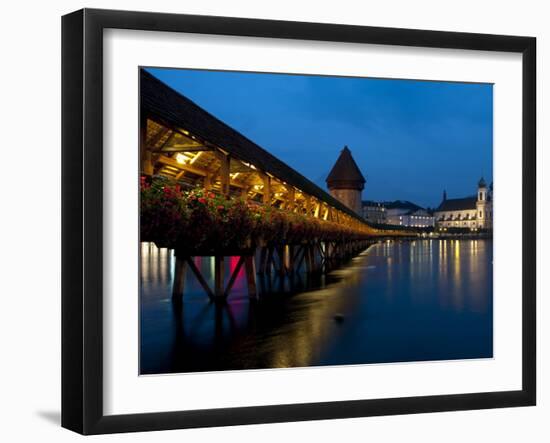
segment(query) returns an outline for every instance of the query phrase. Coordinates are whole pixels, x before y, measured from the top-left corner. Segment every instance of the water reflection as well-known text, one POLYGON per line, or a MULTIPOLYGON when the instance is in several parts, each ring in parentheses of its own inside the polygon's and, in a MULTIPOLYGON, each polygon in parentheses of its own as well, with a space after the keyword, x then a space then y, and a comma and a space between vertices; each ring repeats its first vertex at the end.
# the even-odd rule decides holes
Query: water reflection
MULTIPOLYGON (((413 242, 386 242, 375 245, 341 269, 326 276, 311 277, 303 273, 284 280, 276 276, 259 278, 258 283, 262 296, 257 301, 248 301, 244 269, 240 272, 230 297, 225 305, 211 304, 199 285, 188 272, 183 301, 175 303, 171 298, 174 258, 170 252, 144 243, 141 250, 141 372, 145 374, 236 369, 269 368, 488 357, 492 357, 492 240, 418 240, 413 242)), ((214 261, 209 258, 196 258, 196 264, 208 280, 212 278, 214 261)), ((236 257, 226 260, 227 277, 237 264, 236 257)))

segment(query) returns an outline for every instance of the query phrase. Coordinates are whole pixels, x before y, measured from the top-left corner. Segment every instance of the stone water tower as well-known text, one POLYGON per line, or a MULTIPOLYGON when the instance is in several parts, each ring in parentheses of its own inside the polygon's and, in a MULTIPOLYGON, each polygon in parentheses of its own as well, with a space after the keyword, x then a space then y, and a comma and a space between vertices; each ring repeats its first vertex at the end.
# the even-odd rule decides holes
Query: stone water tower
POLYGON ((326 180, 327 186, 331 195, 340 201, 358 214, 361 215, 362 199, 362 192, 366 181, 351 154, 351 151, 345 146, 329 174, 326 180))

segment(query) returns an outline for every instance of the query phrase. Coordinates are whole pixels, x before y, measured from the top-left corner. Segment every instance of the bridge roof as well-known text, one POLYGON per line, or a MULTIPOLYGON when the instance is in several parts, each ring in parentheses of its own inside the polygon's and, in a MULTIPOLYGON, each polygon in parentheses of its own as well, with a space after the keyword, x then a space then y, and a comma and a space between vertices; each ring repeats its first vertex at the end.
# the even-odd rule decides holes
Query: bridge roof
POLYGON ((282 161, 196 104, 188 98, 171 88, 143 69, 140 70, 141 112, 163 124, 176 128, 183 128, 198 137, 224 150, 237 159, 251 164, 264 173, 268 173, 294 187, 367 224, 362 217, 282 161))

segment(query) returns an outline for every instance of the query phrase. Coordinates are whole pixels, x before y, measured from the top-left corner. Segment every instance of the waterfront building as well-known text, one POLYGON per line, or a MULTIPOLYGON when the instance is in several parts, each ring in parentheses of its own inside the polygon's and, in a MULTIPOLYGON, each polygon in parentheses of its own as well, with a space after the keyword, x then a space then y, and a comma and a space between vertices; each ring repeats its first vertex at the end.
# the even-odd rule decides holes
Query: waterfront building
POLYGON ((429 228, 435 225, 434 216, 429 211, 409 201, 397 200, 396 201, 385 204, 386 210, 386 223, 390 225, 397 225, 407 227, 429 228))
POLYGON ((439 229, 460 228, 474 230, 480 229, 489 230, 493 228, 493 185, 488 186, 482 177, 478 183, 478 187, 476 195, 462 198, 448 199, 445 190, 443 193, 443 198, 441 203, 435 211, 436 225, 439 229))
POLYGON ((368 222, 372 224, 386 224, 386 208, 383 203, 367 200, 362 202, 362 215, 364 219, 368 222))
POLYGON ((361 195, 366 181, 351 154, 351 152, 346 145, 341 152, 336 162, 327 177, 326 181, 330 194, 356 213, 360 215, 362 211, 362 200, 361 195))

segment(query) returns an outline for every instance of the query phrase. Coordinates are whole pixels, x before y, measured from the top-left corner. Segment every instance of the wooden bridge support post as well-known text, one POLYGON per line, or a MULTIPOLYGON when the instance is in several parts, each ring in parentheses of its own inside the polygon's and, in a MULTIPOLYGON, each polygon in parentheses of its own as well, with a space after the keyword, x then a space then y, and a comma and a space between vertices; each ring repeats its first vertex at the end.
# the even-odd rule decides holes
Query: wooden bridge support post
POLYGON ((245 259, 245 269, 247 278, 248 292, 250 298, 256 298, 258 294, 257 293, 256 271, 255 266, 255 256, 246 256, 245 259))
POLYGON ((186 264, 186 259, 181 257, 176 257, 174 276, 173 284, 172 293, 173 298, 179 298, 183 297, 184 288, 185 282, 186 268, 187 268, 186 264))
POLYGON ((304 246, 304 258, 306 273, 310 273, 311 271, 310 251, 310 245, 309 243, 305 245, 304 246))
POLYGON ((261 247, 260 252, 259 261, 259 265, 258 274, 263 275, 266 273, 267 269, 268 251, 267 247, 263 246, 265 247, 261 247))
POLYGON ((285 262, 285 246, 277 246, 277 254, 279 258, 279 265, 278 272, 279 276, 283 277, 285 274, 286 267, 285 262))
POLYGON ((225 290, 224 289, 224 277, 225 265, 224 267, 225 262, 223 256, 215 256, 215 282, 214 293, 215 297, 224 297, 225 290))
POLYGON ((307 271, 308 273, 312 273, 316 272, 316 264, 314 247, 315 246, 311 243, 305 246, 306 262, 307 271))
POLYGON ((303 254, 303 245, 299 245, 295 247, 295 251, 293 260, 294 262, 294 271, 298 274, 301 267, 301 266, 303 254))
POLYGON ((294 274, 295 270, 295 258, 294 256, 296 248, 294 245, 289 245, 288 248, 288 272, 292 275, 294 274))
MULTIPOLYGON (((319 271, 319 268, 320 264, 317 259, 316 246, 318 245, 318 241, 311 245, 310 254, 312 266, 312 270, 311 272, 315 273, 319 271)), ((322 260, 322 256, 319 256, 319 259, 322 260)))
POLYGON ((335 257, 335 250, 331 242, 326 241, 322 244, 320 244, 320 250, 323 251, 323 261, 324 265, 322 271, 327 274, 332 268, 335 257))
POLYGON ((271 245, 268 249, 266 265, 266 273, 271 276, 271 272, 274 265, 274 258, 275 248, 271 245))

